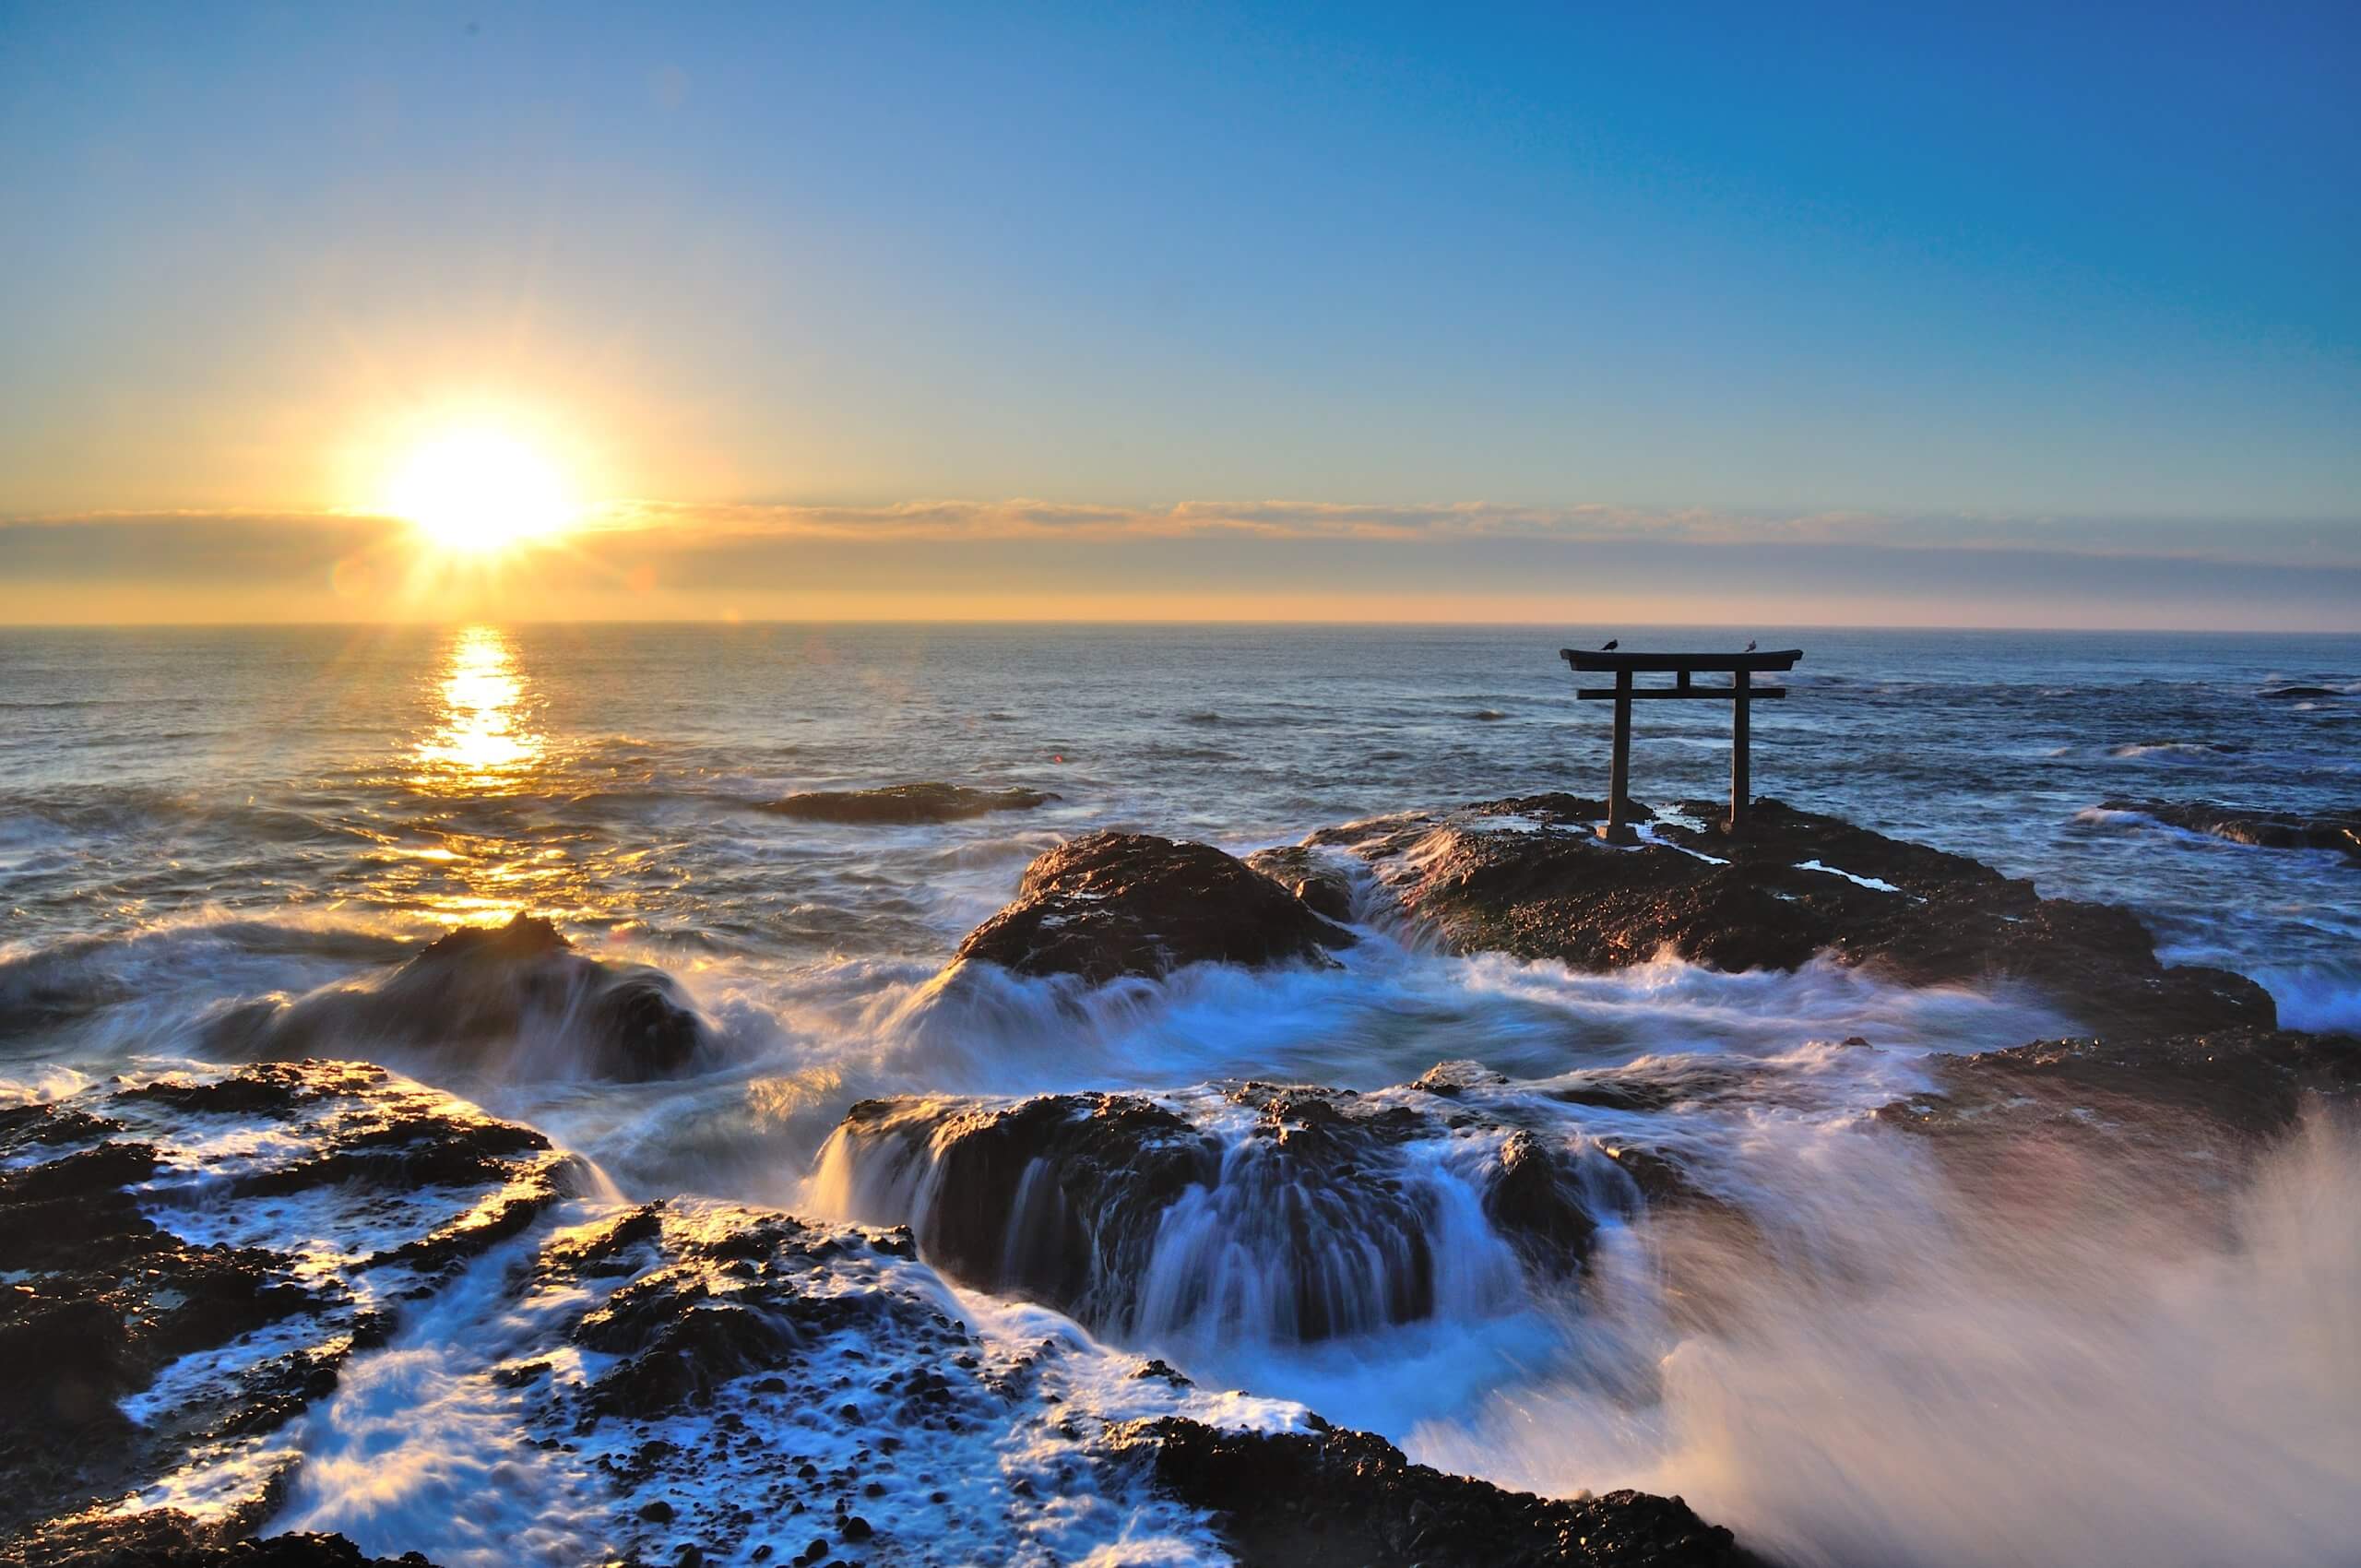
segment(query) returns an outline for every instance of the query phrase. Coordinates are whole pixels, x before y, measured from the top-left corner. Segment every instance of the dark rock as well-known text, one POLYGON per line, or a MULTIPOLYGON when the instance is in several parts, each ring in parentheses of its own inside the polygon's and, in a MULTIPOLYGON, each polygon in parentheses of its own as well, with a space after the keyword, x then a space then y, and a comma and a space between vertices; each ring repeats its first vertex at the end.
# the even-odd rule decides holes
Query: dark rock
POLYGON ((906 825, 962 820, 1004 811, 1028 811, 1062 798, 1055 793, 1021 788, 992 790, 937 782, 925 782, 864 790, 800 793, 760 804, 757 809, 802 820, 859 825, 906 825))
POLYGON ((0 1564, 9 1568, 434 1568, 424 1556, 411 1551, 396 1558, 371 1558, 342 1535, 302 1533, 244 1538, 174 1510, 155 1510, 124 1515, 81 1519, 31 1532, 0 1547, 0 1564))
POLYGON ((279 1195, 325 1185, 361 1184, 397 1193, 428 1186, 462 1185, 505 1181, 519 1156, 549 1149, 547 1137, 529 1128, 483 1118, 427 1114, 378 1126, 340 1139, 316 1156, 234 1181, 231 1193, 239 1197, 279 1195))
POLYGON ((1510 1081, 1506 1075, 1486 1068, 1472 1061, 1458 1060, 1438 1063, 1411 1083, 1410 1087, 1441 1097, 1455 1099, 1473 1088, 1505 1087, 1510 1081))
MULTIPOLYGON (((194 1444, 268 1431, 333 1389, 344 1357, 384 1334, 383 1313, 360 1312, 349 1289, 287 1253, 184 1241, 169 1229, 177 1203, 235 1203, 255 1190, 330 1189, 324 1217, 346 1210, 372 1228, 384 1222, 373 1192, 393 1186, 422 1218, 447 1211, 464 1228, 485 1195, 532 1191, 553 1202, 555 1158, 536 1133, 466 1114, 457 1103, 351 1063, 293 1063, 85 1093, 73 1103, 8 1123, 12 1166, 0 1173, 0 1251, 13 1277, 0 1308, 0 1451, 10 1454, 9 1486, 0 1490, 0 1536, 18 1530, 43 1562, 124 1551, 229 1550, 242 1562, 253 1549, 207 1532, 177 1531, 159 1514, 152 1532, 83 1537, 67 1525, 92 1503, 149 1484, 194 1444), (211 1175, 184 1154, 167 1158, 174 1123, 215 1113, 295 1120, 291 1141, 317 1152, 235 1176, 211 1175), (184 1356, 220 1350, 258 1329, 298 1320, 277 1347, 189 1381, 172 1407, 135 1428, 117 1406, 184 1356), (62 1146, 65 1134, 101 1140, 79 1148, 62 1146), (153 1142, 119 1135, 133 1123, 148 1130, 153 1142), (416 1205, 420 1174, 436 1198, 416 1205)), ((233 1512, 231 1534, 260 1521, 233 1512)))
MULTIPOLYGON (((1454 1108, 1452 1121, 1397 1099, 1295 1086, 1234 1084, 1218 1102, 1202 1094, 1169 1104, 1133 1095, 1050 1095, 1013 1103, 925 1099, 857 1103, 839 1130, 860 1192, 916 1206, 908 1218, 927 1262, 969 1285, 1050 1304, 1107 1334, 1148 1337, 1176 1325, 1146 1320, 1144 1288, 1175 1205, 1190 1197, 1208 1243, 1249 1253, 1264 1281, 1262 1330, 1281 1340, 1312 1341, 1431 1316, 1442 1209, 1439 1194, 1403 1159, 1403 1146, 1486 1123, 1482 1112, 1454 1108), (1254 1113, 1241 1131, 1229 1107, 1254 1113)), ((1534 1267, 1557 1276, 1579 1268, 1588 1256, 1597 1214, 1629 1214, 1643 1192, 1604 1151, 1550 1147, 1517 1132, 1487 1190, 1486 1211, 1534 1267)), ((1208 1299, 1156 1301, 1159 1312, 1214 1310, 1208 1299)))
POLYGON ((2251 1144, 2287 1131, 2312 1098, 2349 1100, 2361 1097, 2361 1038, 2238 1028, 2168 1038, 2047 1039, 2004 1051, 1932 1059, 1940 1092, 1889 1105, 1878 1113, 1886 1123, 1934 1134, 1985 1130, 2012 1132, 2038 1124, 2101 1134, 2115 1126, 2143 1137, 2177 1138, 2190 1123, 2208 1124, 2251 1144))
MULTIPOLYGON (((1393 819, 1316 834, 1307 842, 1345 847, 1371 859, 1409 911, 1432 924, 1457 951, 1499 950, 1597 970, 1643 962, 1667 950, 1719 969, 1795 968, 1822 951, 1916 985, 2014 979, 2031 983, 2097 1028, 2149 1030, 2273 1023, 2276 1010, 2260 985, 2225 970, 2161 965, 2151 934, 2133 914, 2113 907, 2039 897, 2033 887, 1966 858, 1898 840, 1767 800, 1757 802, 1746 830, 1737 836, 1660 818, 1651 829, 1659 842, 1628 849, 1605 846, 1590 833, 1548 824, 1592 802, 1548 806, 1542 796, 1480 806, 1442 818, 1393 819), (1540 829, 1504 829, 1489 824, 1504 814, 1543 821, 1540 829)), ((1681 811, 1709 820, 1719 807, 1691 802, 1681 811)))
POLYGON ((331 987, 285 1005, 258 1004, 215 1023, 209 1043, 217 1049, 284 1059, 327 1045, 349 1051, 358 1044, 429 1051, 483 1049, 515 1040, 537 1024, 584 1051, 583 1068, 591 1075, 633 1082, 680 1074, 692 1068, 706 1042, 706 1028, 669 975, 645 966, 608 964, 576 953, 549 920, 520 914, 500 928, 458 927, 437 939, 391 975, 372 984, 331 987))
POLYGON ((1299 845, 1263 849, 1245 857, 1244 865, 1277 883, 1316 913, 1335 922, 1349 922, 1353 915, 1353 891, 1350 880, 1338 867, 1322 862, 1310 849, 1299 845))
POLYGON ((645 1522, 658 1524, 670 1524, 675 1517, 675 1511, 670 1503, 658 1498, 647 1503, 636 1511, 636 1517, 645 1522))
POLYGON ((1501 1173, 1484 1195, 1485 1211, 1495 1228, 1521 1242, 1528 1253, 1548 1265, 1579 1260, 1587 1253, 1597 1226, 1593 1212, 1596 1200, 1580 1190, 1577 1177, 1549 1155, 1531 1134, 1521 1131, 1511 1135, 1502 1151, 1501 1173))
POLYGON ((1017 899, 968 935, 957 952, 960 959, 991 961, 1021 974, 1072 974, 1097 984, 1128 975, 1155 977, 1189 963, 1216 962, 1259 966, 1289 961, 1323 962, 1328 950, 1350 945, 1356 938, 1277 884, 1213 847, 1136 834, 1099 832, 1074 839, 1038 857, 1026 872, 1017 899))
POLYGON ((548 1376, 552 1370, 552 1363, 546 1360, 537 1360, 503 1367, 494 1372, 493 1381, 501 1386, 512 1388, 528 1386, 548 1376))
POLYGON ((1120 1432, 1119 1442, 1151 1455, 1156 1483, 1169 1494, 1216 1515, 1216 1530, 1245 1568, 1499 1568, 1507 1564, 1614 1564, 1620 1568, 1759 1568, 1759 1561, 1737 1546, 1728 1529, 1704 1523, 1680 1501, 1624 1491, 1580 1500, 1544 1499, 1411 1464, 1392 1444, 1365 1432, 1257 1433, 1223 1431, 1185 1420, 1136 1422, 1120 1432))
POLYGON ((921 1254, 936 1266, 972 1283, 1078 1310, 1102 1281, 1140 1277, 1156 1218, 1192 1184, 1211 1182, 1217 1173, 1217 1151, 1185 1119, 1145 1099, 1121 1095, 1050 1096, 959 1114, 937 1134, 904 1102, 867 1101, 851 1108, 844 1126, 856 1137, 873 1134, 897 1141, 901 1158, 940 1160, 937 1202, 913 1225, 921 1254), (1038 1168, 1050 1179, 1029 1180, 1038 1168))
POLYGON ((779 1364, 791 1357, 805 1342, 794 1324, 768 1312, 726 1301, 711 1301, 706 1284, 660 1276, 627 1289, 585 1321, 574 1336, 586 1347, 630 1357, 599 1379, 593 1392, 593 1408, 635 1419, 653 1419, 708 1401, 715 1389, 751 1370, 779 1364))
POLYGON ((117 1123, 77 1108, 48 1102, 0 1107, 0 1154, 94 1141, 120 1129, 117 1123))
POLYGON ((2263 689, 2257 695, 2267 699, 2285 700, 2331 698, 2347 695, 2336 689, 2313 684, 2287 684, 2263 689))
POLYGON ((2234 807, 2205 801, 2180 802, 2155 801, 2111 800, 2104 802, 2104 810, 2137 813, 2176 827, 2252 847, 2281 849, 2321 849, 2341 852, 2352 865, 2361 866, 2361 810, 2307 814, 2234 807))

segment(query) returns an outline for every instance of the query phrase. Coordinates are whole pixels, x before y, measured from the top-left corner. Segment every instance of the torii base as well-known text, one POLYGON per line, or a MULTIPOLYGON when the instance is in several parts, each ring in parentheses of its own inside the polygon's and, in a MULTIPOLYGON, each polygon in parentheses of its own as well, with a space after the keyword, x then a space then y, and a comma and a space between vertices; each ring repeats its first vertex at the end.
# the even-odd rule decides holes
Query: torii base
POLYGON ((1607 821, 1597 831, 1603 841, 1628 846, 1641 841, 1627 816, 1633 701, 1640 700, 1728 700, 1733 707, 1729 804, 1725 831, 1734 835, 1743 832, 1752 799, 1750 766, 1750 711, 1752 701, 1784 699, 1785 687, 1753 685, 1755 672, 1788 671, 1802 657, 1799 649, 1759 651, 1750 646, 1738 654, 1655 653, 1560 649, 1561 656, 1575 671, 1612 672, 1616 683, 1610 688, 1580 688, 1575 695, 1581 700, 1611 700, 1615 702, 1607 821), (1643 671, 1674 673, 1676 684, 1669 688, 1638 688, 1633 676, 1643 671), (1691 678, 1699 671, 1727 671, 1732 681, 1725 687, 1697 687, 1691 678))

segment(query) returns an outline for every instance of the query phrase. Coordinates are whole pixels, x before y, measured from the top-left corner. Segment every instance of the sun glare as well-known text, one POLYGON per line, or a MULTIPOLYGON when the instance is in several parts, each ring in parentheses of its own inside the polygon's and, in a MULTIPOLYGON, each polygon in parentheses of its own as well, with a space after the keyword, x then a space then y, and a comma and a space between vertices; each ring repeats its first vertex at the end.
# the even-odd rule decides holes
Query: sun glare
POLYGON ((385 510, 409 521, 440 547, 456 552, 487 553, 560 533, 574 524, 579 509, 554 464, 539 449, 504 432, 485 427, 447 432, 416 446, 399 465, 386 491, 385 510))

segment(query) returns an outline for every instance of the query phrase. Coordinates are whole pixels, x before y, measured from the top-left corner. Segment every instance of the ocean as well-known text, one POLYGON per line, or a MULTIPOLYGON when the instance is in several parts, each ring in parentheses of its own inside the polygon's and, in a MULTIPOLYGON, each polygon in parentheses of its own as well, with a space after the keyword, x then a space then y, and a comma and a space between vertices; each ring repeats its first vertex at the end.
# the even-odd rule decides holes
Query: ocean
MULTIPOLYGON (((1246 1079, 1389 1094, 1440 1062, 1472 1062, 1524 1086, 1700 1061, 1743 1063, 1750 1092, 1691 1115, 1552 1102, 1568 1134, 1677 1141, 1784 1262, 1769 1275, 1717 1279, 1743 1312, 1703 1317, 1641 1218, 1560 1296, 1527 1284, 1462 1199, 1463 1150, 1410 1151, 1396 1182, 1434 1206, 1434 1313, 1308 1341, 1273 1313, 1259 1282, 1340 1240, 1208 1204, 1169 1218, 1137 1310, 1086 1325, 1110 1350, 1381 1432, 1429 1464, 1560 1496, 1631 1485, 1673 1493, 1795 1562, 2329 1562, 2355 1538, 2361 1452, 2361 1158, 2334 1128, 2295 1148, 2199 1235, 2119 1223, 2044 1238, 2002 1233, 1868 1114, 1924 1087, 1930 1055, 2014 1045, 2070 1028, 2046 1001, 2008 985, 1910 990, 1831 965, 1731 976, 1666 959, 1609 974, 1442 951, 1375 917, 1335 968, 1199 969, 1096 989, 1017 978, 947 992, 938 977, 964 934, 1009 900, 1028 861, 1073 834, 1118 826, 1252 851, 1345 821, 1547 790, 1605 793, 1609 704, 1575 702, 1560 646, 1721 646, 1728 630, 1608 627, 758 625, 0 630, 0 1080, 20 1099, 204 1061, 208 1025, 243 1004, 367 980, 451 927, 547 915, 583 953, 665 970, 712 1025, 720 1056, 689 1077, 624 1085, 591 1075, 555 1020, 540 1037, 459 1054, 362 1035, 336 1052, 385 1064, 540 1130, 594 1166, 606 1202, 695 1195, 876 1223, 906 1221, 922 1196, 879 1176, 836 1131, 859 1100, 1128 1089, 1189 1103, 1246 1079), (789 793, 933 780, 1054 792, 1039 809, 913 826, 813 823, 762 809, 789 793)), ((2270 990, 2288 1028, 2361 1030, 2361 870, 2335 851, 2264 849, 2177 828, 2107 802, 2201 802, 2315 814, 2361 802, 2361 637, 1746 628, 1739 636, 1804 650, 1784 699, 1754 707, 1755 791, 1978 860, 2057 895, 2130 906, 2172 960, 2236 968, 2270 990)), ((279 1519, 454 1562, 501 1560, 442 1503, 333 1464, 334 1416, 302 1429, 314 1458, 279 1519)), ((1728 709, 1717 703, 1639 704, 1631 787, 1646 802, 1726 797, 1728 709)), ((516 1505, 527 1520, 581 1515, 577 1477, 516 1505)), ((548 1561, 614 1544, 550 1526, 548 1561)), ((450 1356, 472 1331, 464 1302, 446 1311, 450 1356)), ((1051 1554, 1070 1562, 1109 1543, 1086 1532, 1051 1554)), ((481 1424, 444 1443, 521 1442, 481 1424)))

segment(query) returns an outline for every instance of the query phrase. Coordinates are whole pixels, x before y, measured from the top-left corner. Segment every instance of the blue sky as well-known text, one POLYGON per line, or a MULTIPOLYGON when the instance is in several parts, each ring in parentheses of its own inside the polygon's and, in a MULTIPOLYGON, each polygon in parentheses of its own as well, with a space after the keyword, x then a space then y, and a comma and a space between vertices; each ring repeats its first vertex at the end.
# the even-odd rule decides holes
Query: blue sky
POLYGON ((1705 509, 1735 518, 1866 514, 1922 533, 1952 517, 2030 530, 2033 549, 2122 551, 2121 529, 2156 523, 2157 553, 2235 558, 2257 524, 2351 564, 2361 507, 2361 12, 2347 6, 1291 7, 924 7, 113 6, 0 4, 1 269, 0 516, 50 519, 89 512, 293 515, 353 507, 374 428, 445 398, 528 405, 565 436, 598 494, 673 505, 892 506, 926 498, 1158 509, 1199 502, 1705 509))

